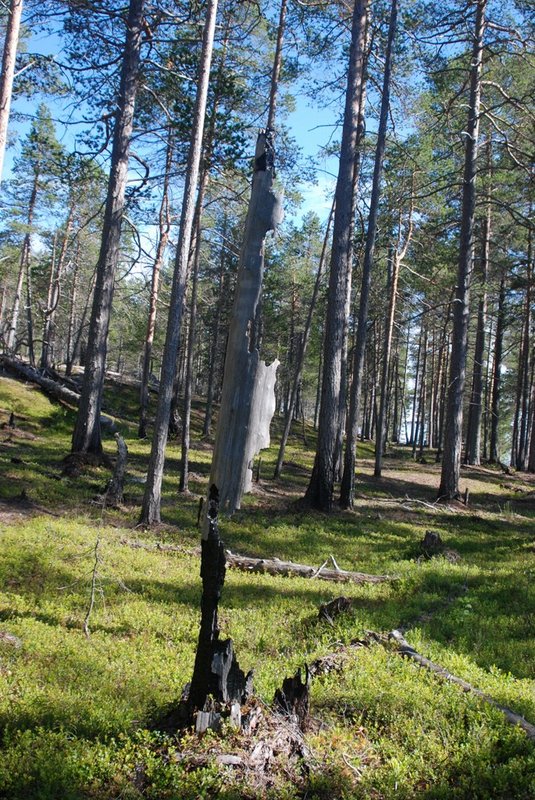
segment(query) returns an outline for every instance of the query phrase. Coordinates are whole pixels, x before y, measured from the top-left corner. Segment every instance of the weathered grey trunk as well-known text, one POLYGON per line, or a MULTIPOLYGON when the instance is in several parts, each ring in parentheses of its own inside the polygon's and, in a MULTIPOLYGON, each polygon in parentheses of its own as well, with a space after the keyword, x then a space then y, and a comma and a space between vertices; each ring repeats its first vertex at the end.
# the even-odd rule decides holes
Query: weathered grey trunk
POLYGON ((21 18, 23 4, 22 0, 11 0, 8 11, 0 79, 0 182, 2 177, 5 152, 7 141, 7 133, 10 114, 12 91, 21 18))
POLYGON ((192 133, 189 150, 183 201, 168 320, 160 381, 160 388, 146 485, 141 512, 141 522, 151 524, 160 520, 161 489, 173 389, 183 312, 183 304, 187 281, 188 263, 201 158, 205 116, 218 1, 210 0, 207 5, 195 106, 192 123, 192 133))
POLYGON ((475 186, 480 114, 481 79, 486 0, 477 0, 475 25, 471 65, 469 111, 465 139, 465 156, 462 198, 460 244, 455 302, 453 310, 453 327, 449 382, 445 422, 444 444, 442 462, 441 479, 438 495, 444 499, 454 499, 460 496, 459 484, 462 446, 463 420, 463 403, 465 387, 470 290, 473 262, 473 247, 476 192, 475 186))
POLYGON ((130 0, 127 22, 127 32, 122 62, 120 83, 113 139, 110 171, 92 309, 81 399, 72 441, 72 451, 100 454, 102 450, 100 423, 100 413, 106 363, 108 335, 112 306, 116 270, 119 258, 122 221, 125 203, 130 143, 132 134, 142 38, 144 0, 130 0))
POLYGON ((350 398, 343 472, 340 496, 340 505, 344 508, 352 508, 354 501, 355 467, 361 392, 364 360, 366 345, 369 298, 376 236, 382 173, 388 117, 392 62, 397 23, 398 0, 392 0, 386 53, 379 127, 375 157, 371 196, 362 277, 356 339, 354 351, 353 370, 350 398))
POLYGON ((242 495, 250 489, 252 478, 252 459, 259 450, 269 445, 269 425, 275 409, 274 387, 278 360, 268 366, 260 360, 257 335, 258 309, 262 285, 264 261, 264 243, 267 232, 275 230, 282 217, 280 201, 273 190, 274 168, 274 152, 270 134, 266 131, 258 136, 255 160, 255 169, 238 270, 238 276, 227 347, 221 401, 209 485, 216 484, 220 493, 220 508, 223 513, 231 514, 240 507, 242 495))
POLYGON ((329 282, 329 290, 323 354, 323 365, 317 446, 314 467, 305 498, 312 507, 329 511, 332 505, 336 467, 337 444, 340 422, 340 398, 347 289, 347 274, 351 267, 352 244, 351 240, 354 187, 354 175, 364 67, 364 49, 368 0, 356 0, 353 12, 348 75, 338 176, 335 197, 335 208, 329 282))
POLYGON ((169 237, 171 222, 169 204, 169 183, 173 149, 173 135, 168 130, 168 137, 162 197, 159 213, 159 229, 158 242, 152 270, 149 309, 143 356, 140 395, 140 414, 138 430, 138 438, 146 438, 147 417, 149 396, 149 382, 152 353, 156 323, 160 278, 160 274, 169 237))

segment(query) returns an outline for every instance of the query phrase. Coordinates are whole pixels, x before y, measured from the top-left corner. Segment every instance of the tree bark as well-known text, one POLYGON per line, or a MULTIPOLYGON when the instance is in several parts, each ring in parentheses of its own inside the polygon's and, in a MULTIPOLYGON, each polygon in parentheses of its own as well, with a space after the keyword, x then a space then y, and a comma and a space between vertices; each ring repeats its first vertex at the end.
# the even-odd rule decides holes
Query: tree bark
POLYGON ((227 218, 225 214, 223 228, 222 245, 220 255, 220 264, 218 280, 218 296, 217 300, 211 341, 208 380, 205 413, 203 428, 203 436, 206 437, 210 435, 211 431, 215 390, 216 368, 216 363, 218 359, 219 334, 221 322, 223 299, 225 264, 227 222, 227 218))
POLYGON ((389 105, 392 61, 397 22, 398 0, 392 0, 383 80, 380 118, 375 155, 374 169, 362 277, 356 339, 354 351, 352 382, 350 392, 350 399, 343 473, 340 496, 340 505, 344 508, 352 508, 354 503, 356 447, 358 435, 358 423, 365 351, 366 345, 369 299, 381 186, 381 181, 386 139, 389 105))
MULTIPOLYGON (((402 233, 402 221, 400 213, 396 246, 391 248, 390 259, 391 265, 389 303, 385 324, 381 385, 381 395, 377 427, 378 431, 376 440, 374 476, 380 477, 382 470, 382 460, 385 447, 388 427, 387 420, 387 383, 391 357, 392 341, 397 299, 397 290, 401 263, 407 251, 412 236, 414 196, 414 176, 413 174, 408 223, 408 228, 405 243, 400 250, 400 244, 402 233)), ((396 435, 398 411, 398 362, 396 357, 394 377, 394 396, 395 402, 393 432, 393 438, 396 442, 400 438, 396 435)))
POLYGON ((197 202, 196 214, 197 218, 192 268, 191 295, 189 326, 186 357, 186 371, 184 385, 184 397, 181 444, 181 466, 179 482, 179 491, 188 492, 189 474, 189 457, 190 439, 191 405, 193 390, 193 362, 196 332, 198 283, 201 241, 201 232, 202 210, 206 188, 208 181, 208 170, 205 169, 201 181, 197 202))
POLYGON ((71 205, 67 219, 63 238, 57 262, 55 256, 56 245, 54 246, 51 267, 46 309, 43 330, 43 338, 40 362, 41 370, 51 367, 54 356, 55 324, 55 318, 61 291, 61 284, 68 245, 74 217, 74 205, 71 205))
POLYGON ((169 238, 171 223, 169 203, 169 183, 173 152, 173 137, 169 129, 168 136, 162 198, 159 213, 159 238, 152 270, 149 309, 143 356, 143 360, 140 393, 140 413, 138 431, 138 438, 145 438, 146 434, 149 393, 149 384, 152 350, 155 332, 161 270, 169 238))
POLYGON ((22 10, 23 4, 22 0, 11 0, 8 12, 0 79, 0 182, 2 178, 4 158, 7 141, 7 135, 10 112, 13 82, 22 10))
POLYGON ((381 477, 382 471, 382 460, 386 442, 386 416, 387 394, 387 378, 390 361, 390 356, 396 304, 400 262, 397 252, 391 252, 390 294, 386 322, 384 338, 380 404, 378 422, 378 435, 376 439, 374 477, 381 477))
POLYGON ((20 310, 20 306, 25 276, 27 272, 27 263, 30 259, 31 237, 31 231, 37 198, 39 179, 39 173, 35 173, 32 189, 28 206, 28 212, 26 221, 27 229, 23 241, 21 252, 17 281, 11 314, 11 319, 6 338, 6 348, 8 353, 13 353, 17 351, 17 332, 20 310))
POLYGON ((160 521, 161 487, 162 483, 171 404, 182 320, 195 205, 202 150, 203 135, 218 1, 210 0, 207 5, 195 106, 192 123, 192 132, 186 174, 186 178, 174 272, 165 345, 163 354, 158 403, 146 486, 141 513, 141 523, 150 524, 160 521))
POLYGON ((454 304, 452 345, 441 476, 441 480, 438 492, 439 497, 448 500, 458 498, 460 494, 459 484, 461 460, 463 424, 463 400, 465 387, 470 290, 472 274, 474 226, 476 195, 475 185, 480 113, 481 79, 486 0, 477 0, 470 83, 469 112, 465 140, 465 156, 462 197, 460 242, 456 294, 454 304))
POLYGON ((531 234, 529 230, 526 278, 526 302, 524 323, 523 342, 519 367, 520 381, 520 394, 519 401, 520 419, 518 429, 518 440, 516 456, 516 460, 512 462, 516 469, 523 471, 527 468, 528 454, 528 431, 529 409, 531 341, 532 301, 532 287, 531 234))
POLYGON ((328 220, 312 296, 309 307, 297 358, 296 370, 294 375, 288 407, 286 411, 284 427, 279 448, 278 456, 273 478, 279 478, 282 470, 285 450, 294 416, 298 391, 302 378, 306 353, 308 346, 312 325, 312 320, 320 288, 323 269, 326 257, 331 223, 334 211, 334 203, 328 220))
POLYGON ((356 0, 353 12, 348 74, 339 168, 335 197, 335 208, 326 324, 323 357, 323 371, 317 447, 313 471, 305 498, 311 506, 320 510, 329 511, 332 505, 336 467, 336 450, 340 419, 340 397, 346 302, 347 274, 351 267, 352 243, 351 239, 354 186, 354 176, 364 68, 364 47, 368 4, 367 0, 356 0))
POLYGON ((102 451, 100 424, 100 414, 106 362, 108 333, 112 308, 116 269, 118 261, 127 179, 130 142, 132 134, 142 38, 144 0, 130 0, 127 23, 127 32, 123 56, 112 149, 111 163, 100 250, 97 269, 81 399, 72 441, 72 452, 90 452, 99 455, 102 451))
POLYGON ((490 257, 491 221, 491 189, 492 167, 490 143, 489 138, 487 149, 487 175, 489 183, 487 189, 487 206, 483 229, 483 235, 481 265, 481 291, 478 310, 473 372, 468 421, 466 453, 466 460, 468 464, 479 465, 481 461, 481 432, 484 358, 486 346, 487 292, 487 285, 490 257))
POLYGON ((258 136, 253 181, 238 272, 238 277, 226 354, 222 394, 209 483, 217 485, 220 493, 220 508, 224 513, 231 514, 240 507, 242 494, 250 489, 252 460, 258 450, 269 445, 269 424, 275 408, 274 395, 275 372, 279 361, 269 366, 260 361, 258 346, 258 311, 263 275, 265 238, 268 232, 275 230, 282 217, 279 199, 272 190, 274 174, 274 151, 270 135, 268 131, 258 136))

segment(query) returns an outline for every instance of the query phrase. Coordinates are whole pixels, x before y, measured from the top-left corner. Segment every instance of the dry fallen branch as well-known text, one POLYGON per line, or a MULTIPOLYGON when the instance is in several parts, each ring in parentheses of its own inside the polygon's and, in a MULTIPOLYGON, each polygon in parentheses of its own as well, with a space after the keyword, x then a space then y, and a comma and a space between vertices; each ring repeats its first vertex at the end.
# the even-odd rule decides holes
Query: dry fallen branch
MULTIPOLYGON (((442 666, 433 662, 420 654, 410 646, 403 636, 402 631, 407 630, 407 626, 391 631, 388 635, 367 631, 365 640, 355 640, 349 647, 368 646, 372 641, 385 645, 390 641, 394 641, 397 646, 396 652, 405 657, 409 658, 435 674, 439 677, 461 687, 464 691, 473 694, 500 711, 511 724, 519 725, 531 740, 535 740, 535 726, 527 721, 523 717, 507 707, 502 705, 486 694, 462 679, 453 675, 442 666)), ((343 648, 319 659, 310 666, 310 675, 321 674, 342 668, 343 655, 347 653, 347 648, 343 648)), ((344 597, 339 597, 328 603, 321 606, 319 612, 319 618, 333 624, 333 618, 351 608, 351 600, 344 597)), ((433 612, 420 616, 419 621, 426 621, 433 616, 433 612)), ((448 605, 456 599, 458 595, 452 595, 444 602, 448 605)))
POLYGON ((500 711, 511 724, 519 725, 531 740, 535 740, 535 726, 528 722, 521 716, 507 707, 500 704, 491 697, 462 679, 453 675, 441 665, 435 663, 421 655, 407 643, 400 631, 394 630, 389 633, 389 638, 397 643, 397 652, 403 656, 409 658, 441 678, 459 686, 466 692, 473 694, 500 711))

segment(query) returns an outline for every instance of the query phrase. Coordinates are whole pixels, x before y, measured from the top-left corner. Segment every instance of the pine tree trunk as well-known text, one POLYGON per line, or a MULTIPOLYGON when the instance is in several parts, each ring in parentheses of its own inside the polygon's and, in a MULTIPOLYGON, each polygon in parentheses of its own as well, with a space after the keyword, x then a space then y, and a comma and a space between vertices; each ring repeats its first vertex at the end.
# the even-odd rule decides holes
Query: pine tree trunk
POLYGON ((22 246, 16 287, 11 314, 11 320, 6 339, 6 348, 9 353, 14 353, 18 350, 17 337, 17 330, 19 322, 20 309, 20 305, 24 283, 24 278, 27 276, 30 257, 31 241, 31 231, 35 210, 40 174, 35 172, 28 208, 28 212, 26 222, 27 229, 24 237, 22 246))
POLYGON ((127 23, 127 33, 122 62, 120 84, 113 138, 110 171, 92 309, 83 383, 78 414, 72 440, 72 451, 100 454, 102 450, 100 423, 100 415, 106 363, 108 336, 114 289, 116 268, 119 258, 122 221, 125 204, 125 193, 128 176, 129 146, 132 134, 142 38, 144 0, 130 0, 127 23))
POLYGON ((424 339, 423 364, 422 369, 421 390, 419 408, 419 457, 422 458, 425 444, 426 415, 427 393, 428 371, 428 332, 426 327, 424 339))
POLYGON ((173 389, 183 312, 183 303, 185 293, 196 196, 202 151, 202 144, 217 10, 218 0, 209 0, 207 4, 200 66, 187 167, 181 218, 164 352, 162 362, 159 396, 146 486, 141 513, 141 522, 151 524, 160 520, 161 489, 173 389))
POLYGON ((64 235, 57 262, 55 256, 56 240, 54 244, 47 299, 43 329, 43 338, 40 362, 41 369, 46 369, 50 367, 54 359, 55 319, 61 291, 61 284, 65 262, 74 216, 74 205, 71 205, 65 227, 64 235))
POLYGON ((146 438, 147 419, 149 396, 149 384, 154 336, 155 332, 161 270, 169 238, 171 223, 169 203, 169 182, 174 146, 171 130, 168 130, 168 136, 162 196, 159 212, 159 234, 157 247, 152 270, 149 309, 143 354, 143 358, 140 393, 140 411, 138 431, 138 438, 146 438))
POLYGON ((274 473, 274 479, 279 478, 282 470, 285 450, 287 443, 295 410, 298 391, 302 378, 306 353, 312 327, 312 320, 319 292, 327 250, 331 223, 334 211, 334 203, 328 220, 313 291, 309 306, 302 339, 297 358, 296 370, 293 379, 289 403, 285 418, 285 422, 280 444, 277 461, 274 473))
POLYGON ((181 466, 179 484, 179 491, 188 492, 189 474, 189 459, 191 412, 191 405, 193 390, 193 362, 195 342, 197 313, 197 301, 201 240, 201 227, 204 198, 209 176, 208 171, 205 167, 201 179, 197 201, 196 211, 195 238, 192 259, 191 275, 192 281, 188 338, 187 337, 186 369, 184 385, 184 396, 181 443, 181 466))
POLYGON ((72 277, 72 283, 69 310, 69 316, 67 333, 66 354, 65 362, 66 364, 66 376, 72 375, 72 369, 75 358, 75 350, 74 346, 76 321, 76 310, 78 295, 78 280, 80 265, 80 245, 79 238, 77 238, 72 277))
MULTIPOLYGON (((391 265, 389 304, 386 319, 382 360, 381 392, 378 422, 378 434, 375 449, 375 462, 374 475, 380 478, 382 471, 382 460, 386 442, 386 434, 387 378, 389 366, 397 296, 397 289, 400 264, 398 254, 392 248, 390 261, 391 265)), ((397 400, 397 390, 395 396, 397 400)))
POLYGON ((219 338, 223 301, 224 278, 225 268, 225 242, 227 226, 227 217, 225 216, 222 236, 223 242, 220 254, 220 265, 218 283, 218 296, 216 305, 216 309, 212 332, 212 338, 211 342, 207 391, 206 406, 203 428, 203 436, 206 437, 210 435, 212 423, 215 389, 216 367, 218 352, 219 338))
POLYGON ((528 452, 528 430, 529 412, 530 378, 531 336, 532 310, 532 274, 531 251, 531 230, 528 241, 528 251, 526 275, 526 300, 524 324, 523 343, 521 354, 521 361, 519 366, 521 378, 520 383, 520 420, 518 430, 518 441, 515 467, 522 472, 527 468, 528 452))
POLYGON ((340 399, 347 289, 347 274, 351 267, 352 245, 351 237, 354 188, 354 173, 357 154, 357 141, 364 66, 364 50, 368 1, 356 0, 353 12, 348 74, 339 168, 335 197, 335 208, 326 324, 323 357, 323 370, 317 446, 314 467, 306 495, 306 500, 311 506, 320 510, 330 510, 333 498, 336 464, 336 451, 340 422, 340 399))
POLYGON ((487 207, 483 230, 482 254, 481 263, 481 293, 479 302, 478 311, 472 385, 468 418, 466 457, 467 464, 479 465, 481 460, 481 430, 483 387, 483 377, 484 359, 486 347, 487 291, 487 283, 490 259, 491 221, 491 190, 492 168, 490 138, 487 144, 487 175, 489 183, 487 189, 487 207))
POLYGON ((373 176, 363 268, 356 338, 354 353, 352 382, 350 390, 350 396, 344 464, 340 495, 340 505, 344 508, 352 508, 354 501, 356 446, 358 434, 358 422, 365 350, 366 346, 369 297, 376 236, 382 173, 385 148, 389 106, 392 61, 397 24, 398 0, 392 0, 383 81, 381 107, 373 176))
POLYGON ((459 481, 460 476, 463 424, 463 405, 466 371, 470 286, 472 276, 474 225, 476 196, 475 185, 480 113, 481 77, 483 51, 484 17, 487 0, 477 0, 474 37, 471 64, 469 111, 465 139, 465 156, 461 213, 461 231, 456 293, 453 314, 453 331, 448 394, 445 423, 444 445, 440 486, 438 492, 439 497, 448 500, 460 497, 459 481))
POLYGON ((503 343, 505 324, 505 278, 502 276, 500 284, 498 303, 494 349, 492 394, 491 405, 491 421, 490 448, 489 459, 490 463, 498 463, 499 459, 499 436, 500 406, 501 386, 502 382, 501 377, 501 371, 503 351, 503 343))
POLYGON ((11 100, 17 49, 23 3, 22 0, 11 0, 8 11, 0 79, 0 182, 3 174, 3 165, 7 140, 7 135, 10 113, 11 100))

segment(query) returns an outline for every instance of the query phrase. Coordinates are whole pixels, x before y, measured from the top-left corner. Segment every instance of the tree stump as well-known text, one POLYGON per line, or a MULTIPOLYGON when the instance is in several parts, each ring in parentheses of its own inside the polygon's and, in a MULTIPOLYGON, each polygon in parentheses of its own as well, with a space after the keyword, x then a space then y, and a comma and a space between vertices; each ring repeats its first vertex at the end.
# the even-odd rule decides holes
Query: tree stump
POLYGON ((311 677, 308 666, 305 664, 305 681, 303 682, 300 667, 293 677, 289 677, 284 679, 282 687, 276 690, 274 698, 274 705, 276 710, 285 715, 292 717, 296 717, 300 728, 304 729, 308 720, 310 700, 309 695, 311 677))
POLYGON ((439 534, 434 531, 428 530, 420 544, 423 554, 429 557, 442 553, 444 551, 445 545, 439 534))
MULTIPOLYGON (((201 621, 193 675, 188 700, 188 706, 191 714, 195 710, 203 712, 214 711, 206 706, 207 700, 210 696, 219 703, 244 703, 252 695, 252 671, 246 675, 240 668, 234 653, 232 640, 219 641, 218 608, 225 576, 225 551, 219 535, 218 520, 219 492, 214 483, 210 488, 208 502, 208 530, 201 540, 201 575, 203 586, 201 602, 201 621)), ((208 721, 211 728, 217 721, 211 717, 208 721)))
POLYGON ((125 441, 120 434, 116 433, 115 437, 117 444, 117 458, 112 477, 107 488, 105 500, 107 506, 116 508, 122 503, 123 497, 125 474, 128 451, 125 441))

